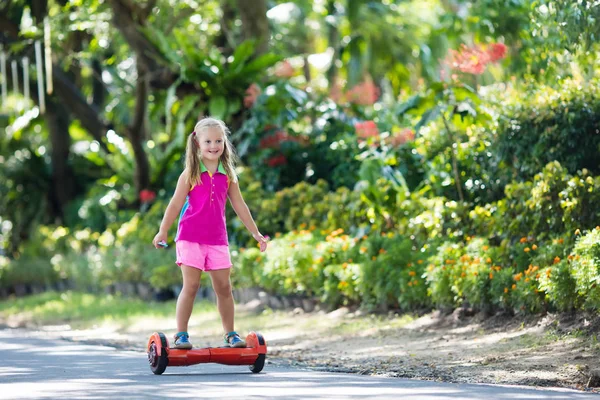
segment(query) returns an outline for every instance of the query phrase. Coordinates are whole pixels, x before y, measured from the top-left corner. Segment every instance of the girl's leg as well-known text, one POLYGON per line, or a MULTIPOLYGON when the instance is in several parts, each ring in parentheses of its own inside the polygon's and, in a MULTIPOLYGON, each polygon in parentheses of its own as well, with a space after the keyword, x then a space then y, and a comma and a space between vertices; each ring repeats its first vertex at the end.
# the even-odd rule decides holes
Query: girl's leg
POLYGON ((202 271, 196 268, 184 265, 181 265, 181 269, 183 277, 183 287, 178 297, 176 308, 176 319, 178 332, 187 332, 189 320, 192 312, 195 298, 200 285, 200 280, 202 271))
POLYGON ((212 281, 212 285, 217 298, 217 305, 222 321, 223 327, 226 333, 234 331, 234 303, 230 278, 230 268, 208 271, 212 281))

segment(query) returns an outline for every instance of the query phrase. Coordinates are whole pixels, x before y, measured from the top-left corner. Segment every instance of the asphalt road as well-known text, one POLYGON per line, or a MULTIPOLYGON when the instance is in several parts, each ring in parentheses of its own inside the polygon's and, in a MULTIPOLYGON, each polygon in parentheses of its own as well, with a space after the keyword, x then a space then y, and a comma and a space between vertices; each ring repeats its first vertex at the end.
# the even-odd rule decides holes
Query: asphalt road
POLYGON ((168 398, 225 399, 401 399, 416 400, 445 399, 583 399, 600 398, 598 395, 566 390, 540 390, 528 388, 487 385, 452 384, 404 379, 363 376, 351 374, 328 373, 282 367, 267 363, 262 373, 253 375, 246 366, 226 366, 215 364, 202 364, 186 367, 168 367, 163 375, 157 376, 152 374, 147 363, 146 353, 120 350, 110 347, 84 344, 56 339, 28 331, 6 329, 0 331, 0 399, 157 399, 168 398))

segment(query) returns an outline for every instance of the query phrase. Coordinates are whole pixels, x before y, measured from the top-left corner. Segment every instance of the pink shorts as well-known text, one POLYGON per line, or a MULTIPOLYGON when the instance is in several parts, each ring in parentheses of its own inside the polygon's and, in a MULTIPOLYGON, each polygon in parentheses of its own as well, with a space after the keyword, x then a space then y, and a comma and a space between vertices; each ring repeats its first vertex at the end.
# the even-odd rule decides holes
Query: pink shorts
POLYGON ((178 266, 185 265, 205 271, 218 270, 232 267, 228 245, 209 245, 180 240, 176 242, 176 254, 177 258, 176 262, 178 266))

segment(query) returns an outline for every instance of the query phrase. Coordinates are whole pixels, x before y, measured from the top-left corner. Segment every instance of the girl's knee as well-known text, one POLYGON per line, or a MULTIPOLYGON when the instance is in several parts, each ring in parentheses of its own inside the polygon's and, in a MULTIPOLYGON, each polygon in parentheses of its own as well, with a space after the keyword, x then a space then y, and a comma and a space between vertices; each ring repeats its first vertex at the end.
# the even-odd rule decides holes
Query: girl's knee
POLYGON ((231 296, 232 292, 231 282, 223 282, 225 283, 214 284, 213 288, 216 294, 221 297, 227 297, 231 296))
POLYGON ((199 281, 198 283, 186 283, 183 285, 182 292, 183 292, 188 295, 192 295, 195 296, 199 289, 200 285, 199 281))

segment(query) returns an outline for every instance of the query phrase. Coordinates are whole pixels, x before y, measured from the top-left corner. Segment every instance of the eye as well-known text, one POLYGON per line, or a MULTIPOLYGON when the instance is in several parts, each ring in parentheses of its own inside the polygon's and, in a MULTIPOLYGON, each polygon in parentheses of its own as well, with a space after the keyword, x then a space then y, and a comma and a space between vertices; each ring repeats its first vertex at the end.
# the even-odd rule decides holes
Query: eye
POLYGON ((220 144, 221 143, 224 141, 222 140, 218 139, 220 140, 215 141, 220 144))

